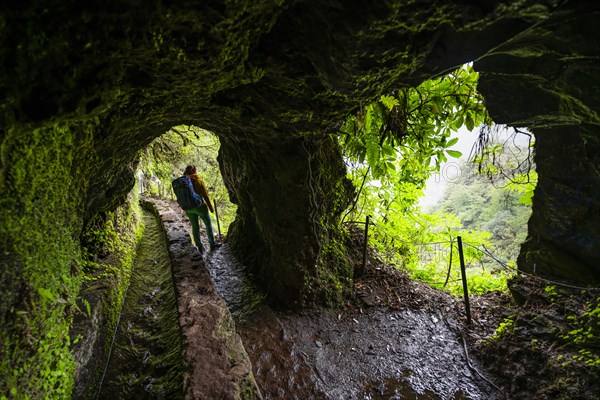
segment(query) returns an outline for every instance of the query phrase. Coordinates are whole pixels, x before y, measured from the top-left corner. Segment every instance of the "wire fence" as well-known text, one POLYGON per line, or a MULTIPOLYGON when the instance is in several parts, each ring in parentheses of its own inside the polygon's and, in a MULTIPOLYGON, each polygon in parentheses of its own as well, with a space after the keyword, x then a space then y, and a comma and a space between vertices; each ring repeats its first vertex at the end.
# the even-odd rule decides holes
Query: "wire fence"
POLYGON ((569 288, 590 291, 598 291, 600 288, 592 287, 584 287, 551 280, 534 274, 519 270, 515 267, 511 267, 508 261, 503 261, 484 245, 480 247, 468 242, 463 242, 461 236, 454 237, 449 240, 433 241, 430 242, 407 240, 391 234, 370 221, 370 216, 367 216, 365 222, 351 221, 347 223, 357 223, 364 224, 364 242, 362 266, 364 272, 366 271, 367 253, 369 234, 369 227, 375 228, 377 232, 390 238, 394 241, 413 246, 424 247, 430 250, 432 246, 449 245, 447 250, 449 253, 447 258, 448 262, 448 267, 444 284, 440 281, 428 281, 432 285, 445 287, 450 283, 454 283, 462 281, 462 286, 467 326, 472 324, 471 316, 469 292, 464 254, 463 244, 471 248, 475 251, 487 256, 497 264, 499 270, 507 272, 511 275, 520 274, 551 284, 569 288), (460 264, 460 279, 450 280, 452 268, 454 243, 456 243, 460 264))
MULTIPOLYGON (((455 283, 462 279, 449 280, 452 267, 453 253, 454 245, 457 244, 458 236, 449 240, 425 241, 407 240, 391 234, 378 226, 378 225, 369 221, 368 225, 374 228, 380 234, 386 236, 396 242, 418 247, 422 248, 419 259, 426 262, 435 261, 434 256, 432 256, 428 259, 427 253, 442 254, 443 250, 449 252, 448 257, 443 259, 449 259, 447 276, 444 282, 438 281, 429 282, 434 285, 443 285, 444 287, 449 283, 455 283), (430 246, 440 246, 443 245, 449 245, 447 249, 438 247, 432 250, 430 246)), ((509 261, 504 261, 483 244, 479 246, 462 240, 462 244, 489 258, 496 266, 500 270, 512 275, 517 274, 527 276, 544 282, 550 284, 573 289, 592 291, 600 291, 600 287, 588 287, 575 285, 545 278, 536 274, 520 270, 518 268, 510 266, 509 261)), ((351 223, 367 225, 367 221, 349 221, 346 223, 351 223)), ((369 238, 365 237, 365 245, 369 238)))

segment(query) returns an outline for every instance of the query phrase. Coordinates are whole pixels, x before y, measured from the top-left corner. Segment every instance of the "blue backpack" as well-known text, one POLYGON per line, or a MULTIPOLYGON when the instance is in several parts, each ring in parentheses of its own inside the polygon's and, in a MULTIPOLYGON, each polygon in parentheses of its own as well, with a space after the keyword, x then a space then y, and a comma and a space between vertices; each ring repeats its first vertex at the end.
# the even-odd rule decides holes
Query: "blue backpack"
POLYGON ((192 208, 199 207, 204 203, 202 197, 197 194, 193 188, 192 182, 190 177, 185 176, 181 176, 181 177, 174 179, 172 183, 173 190, 176 196, 178 203, 183 210, 187 210, 192 208))

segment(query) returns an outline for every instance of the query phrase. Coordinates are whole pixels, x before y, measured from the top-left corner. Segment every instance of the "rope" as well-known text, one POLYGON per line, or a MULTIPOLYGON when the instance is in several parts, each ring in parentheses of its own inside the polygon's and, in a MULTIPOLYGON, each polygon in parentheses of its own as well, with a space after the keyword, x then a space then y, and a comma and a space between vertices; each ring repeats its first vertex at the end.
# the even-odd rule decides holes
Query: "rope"
POLYGON ((396 236, 384 231, 375 224, 371 224, 380 232, 385 235, 394 239, 400 242, 409 244, 425 246, 437 244, 444 244, 453 243, 452 239, 448 241, 428 242, 420 242, 410 241, 404 240, 396 236))
MULTIPOLYGON (((491 251, 482 245, 483 249, 480 248, 468 242, 463 241, 464 244, 486 255, 496 262, 500 266, 502 270, 513 273, 517 273, 552 284, 573 289, 596 291, 600 290, 600 287, 586 287, 569 284, 552 280, 533 274, 523 271, 516 270, 508 266, 508 263, 502 261, 493 255, 491 251)), ((425 246, 441 244, 450 244, 450 258, 446 280, 445 287, 448 281, 452 264, 453 247, 454 239, 447 241, 425 242, 419 242, 406 240, 402 239, 383 230, 376 224, 371 222, 370 225, 374 227, 379 232, 399 242, 419 246, 425 246)), ((359 221, 348 221, 345 223, 356 223, 365 224, 365 222, 359 221)), ((441 284, 441 282, 435 282, 435 284, 441 284)))
POLYGON ((486 377, 476 368, 471 364, 467 348, 465 336, 462 330, 459 329, 461 334, 463 345, 463 347, 468 367, 473 371, 476 373, 484 380, 503 394, 503 395, 506 399, 506 395, 503 390, 486 377))

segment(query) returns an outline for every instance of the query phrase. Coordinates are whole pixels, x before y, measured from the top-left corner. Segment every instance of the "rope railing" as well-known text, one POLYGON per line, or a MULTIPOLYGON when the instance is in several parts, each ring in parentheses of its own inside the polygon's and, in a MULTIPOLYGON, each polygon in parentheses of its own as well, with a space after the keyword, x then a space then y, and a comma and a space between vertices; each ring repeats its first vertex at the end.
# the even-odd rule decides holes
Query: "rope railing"
MULTIPOLYGON (((447 284, 462 281, 466 319, 466 324, 470 326, 472 324, 465 263, 463 251, 463 245, 467 246, 475 250, 488 257, 498 265, 500 270, 514 274, 524 275, 547 283, 572 289, 588 291, 600 291, 599 287, 586 287, 574 285, 545 278, 535 274, 519 270, 510 266, 508 262, 503 261, 484 245, 478 246, 468 242, 464 242, 460 236, 443 241, 428 242, 407 240, 391 234, 370 221, 370 215, 365 222, 355 221, 348 221, 345 223, 365 224, 365 230, 363 260, 363 271, 366 267, 369 226, 372 226, 377 232, 398 242, 416 246, 449 245, 449 258, 447 275, 443 285, 445 288, 447 284), (450 280, 450 276, 452 267, 453 251, 455 240, 458 249, 461 269, 461 279, 450 280)), ((458 328, 461 334, 465 354, 469 368, 473 370, 494 387, 503 394, 503 390, 479 372, 470 362, 464 333, 462 329, 458 328)), ((434 285, 441 285, 443 282, 429 282, 434 285)))
MULTIPOLYGON (((503 261, 484 245, 481 248, 471 243, 463 241, 462 243, 466 246, 470 247, 480 252, 488 257, 492 260, 499 266, 501 270, 515 274, 520 274, 548 283, 573 289, 584 290, 600 290, 600 287, 579 286, 546 278, 532 273, 523 271, 510 267, 506 261, 503 261)), ((452 245, 456 240, 449 240, 430 242, 416 241, 406 240, 387 232, 376 224, 370 221, 369 225, 373 227, 378 232, 401 243, 410 244, 416 246, 426 246, 446 244, 450 244, 450 263, 448 267, 448 276, 450 275, 450 271, 452 264, 452 245)), ((365 224, 365 222, 359 221, 348 221, 349 224, 351 222, 365 224)), ((434 284, 440 284, 443 282, 431 282, 434 284)), ((445 282, 444 286, 449 282, 445 282)))
MULTIPOLYGON (((363 270, 366 266, 368 237, 368 229, 370 225, 379 233, 384 235, 398 242, 415 246, 450 245, 449 264, 446 278, 442 287, 446 287, 448 283, 454 283, 462 279, 465 302, 465 306, 467 313, 467 320, 470 324, 470 310, 468 296, 468 288, 463 250, 463 244, 472 248, 493 260, 493 261, 499 265, 499 269, 514 274, 521 274, 551 284, 573 289, 593 291, 600 290, 600 288, 594 287, 586 287, 569 284, 552 280, 530 273, 510 267, 508 263, 503 261, 495 255, 485 245, 481 245, 483 249, 471 243, 462 241, 462 237, 458 236, 450 240, 429 242, 406 240, 390 233, 381 228, 376 224, 370 221, 369 215, 364 222, 356 221, 348 221, 345 223, 359 223, 365 225, 365 245, 363 253, 363 270), (452 265, 453 250, 455 241, 456 241, 459 253, 461 268, 461 279, 450 280, 452 265)), ((443 283, 435 281, 430 283, 434 285, 440 285, 443 283)))
MULTIPOLYGON (((385 231, 376 224, 374 223, 369 224, 374 227, 377 231, 397 241, 403 243, 423 246, 439 244, 446 244, 454 242, 451 240, 444 241, 428 242, 419 242, 407 240, 402 239, 385 231)), ((361 223, 364 224, 364 222, 361 223)))
POLYGON ((503 262, 497 258, 483 245, 483 250, 478 247, 466 242, 462 242, 465 244, 485 254, 491 258, 499 264, 503 270, 508 271, 515 273, 520 274, 552 284, 569 288, 573 289, 595 291, 600 289, 600 287, 587 287, 574 285, 556 281, 552 280, 527 272, 512 268, 508 266, 508 263, 503 262))

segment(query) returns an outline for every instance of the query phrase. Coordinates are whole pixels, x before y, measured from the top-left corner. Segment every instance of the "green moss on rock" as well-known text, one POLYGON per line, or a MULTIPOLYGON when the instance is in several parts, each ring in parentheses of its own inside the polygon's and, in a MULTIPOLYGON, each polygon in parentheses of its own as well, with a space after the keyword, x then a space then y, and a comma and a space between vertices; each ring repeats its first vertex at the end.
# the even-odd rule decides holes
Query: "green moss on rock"
MULTIPOLYGON (((103 340, 93 344, 101 348, 96 352, 101 355, 98 360, 87 360, 87 364, 79 362, 79 374, 86 376, 85 380, 80 376, 76 383, 79 397, 89 399, 95 398, 104 365, 108 358, 130 280, 137 247, 143 233, 144 226, 141 219, 141 210, 137 195, 137 190, 133 190, 124 205, 119 207, 113 212, 101 213, 87 225, 82 236, 85 252, 83 275, 84 285, 80 296, 83 303, 93 303, 102 310, 99 318, 104 322, 101 326, 92 327, 103 340)), ((72 336, 84 331, 86 325, 92 322, 86 318, 78 320, 72 331, 72 336)))
POLYGON ((66 123, 58 123, 24 132, 25 128, 11 130, 2 143, 2 174, 5 178, 0 191, 0 240, 3 260, 8 261, 0 272, 0 291, 3 295, 1 300, 0 329, 0 393, 10 394, 12 398, 68 398, 73 387, 74 364, 70 352, 69 332, 72 308, 82 280, 77 272, 82 260, 77 235, 81 222, 82 191, 78 180, 84 178, 73 173, 77 156, 76 131, 82 128, 66 123))
MULTIPOLYGON (((37 128, 22 127, 11 130, 2 142, 0 213, 0 240, 4 267, 0 271, 0 290, 3 294, 0 304, 0 377, 0 394, 18 399, 51 398, 70 398, 74 385, 75 365, 71 352, 70 331, 74 315, 78 310, 77 300, 84 276, 87 250, 82 248, 79 235, 82 230, 86 190, 91 180, 86 174, 94 149, 91 137, 97 123, 93 119, 90 123, 60 122, 37 128)), ((130 268, 135 243, 127 233, 132 228, 135 236, 135 216, 124 209, 111 216, 120 229, 115 250, 122 252, 120 264, 130 268)), ((112 320, 116 320, 127 281, 127 268, 117 269, 111 307, 112 320)))

